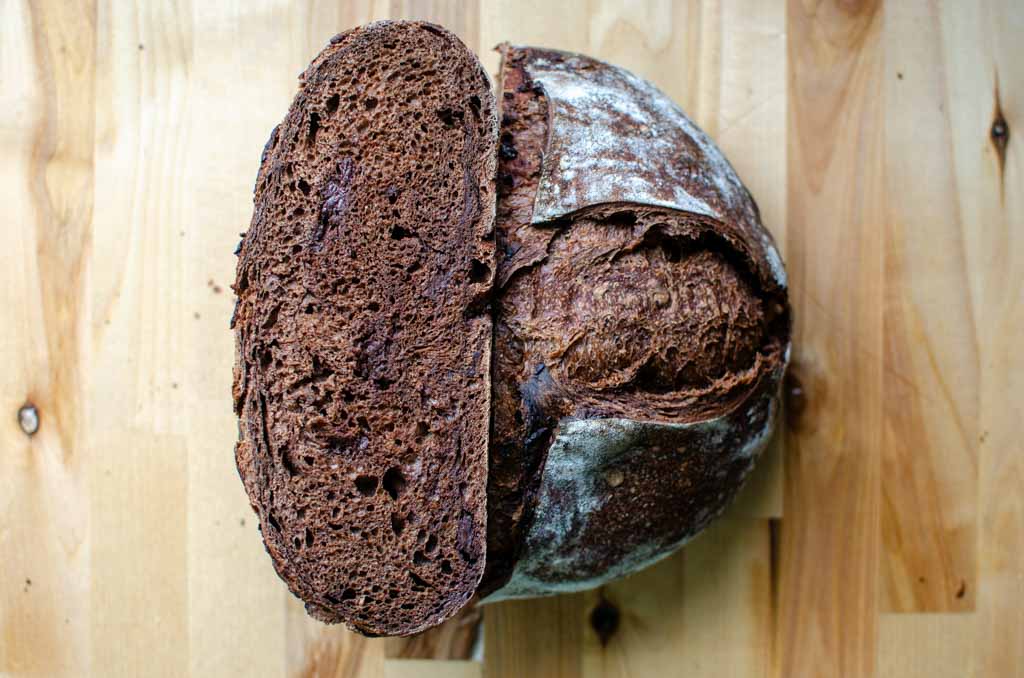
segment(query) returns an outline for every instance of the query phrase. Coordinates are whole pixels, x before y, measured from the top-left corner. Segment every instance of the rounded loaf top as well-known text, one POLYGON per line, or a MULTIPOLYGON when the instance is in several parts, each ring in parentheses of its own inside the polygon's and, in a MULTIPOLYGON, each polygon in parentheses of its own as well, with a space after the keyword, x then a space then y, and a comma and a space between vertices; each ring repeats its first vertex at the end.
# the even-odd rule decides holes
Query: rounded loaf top
POLYGON ((656 87, 623 69, 580 55, 544 49, 503 46, 502 119, 497 230, 499 288, 495 321, 494 409, 490 460, 488 569, 481 587, 488 601, 591 588, 644 566, 671 552, 706 526, 733 498, 770 436, 778 406, 778 389, 788 356, 790 325, 785 270, 752 198, 716 145, 656 87))

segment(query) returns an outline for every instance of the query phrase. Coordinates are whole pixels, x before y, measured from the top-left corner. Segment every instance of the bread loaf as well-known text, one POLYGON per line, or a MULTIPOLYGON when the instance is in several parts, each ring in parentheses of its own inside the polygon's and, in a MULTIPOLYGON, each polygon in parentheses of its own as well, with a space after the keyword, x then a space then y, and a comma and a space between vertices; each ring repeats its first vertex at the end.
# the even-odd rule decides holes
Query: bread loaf
POLYGON ((771 434, 790 337, 785 273, 771 238, 761 225, 755 203, 716 146, 665 95, 631 73, 587 57, 555 51, 503 46, 497 235, 498 265, 495 324, 493 424, 490 461, 488 567, 481 591, 494 600, 593 587, 658 560, 704 528, 733 497, 771 434))
POLYGON ((474 56, 446 30, 419 22, 381 22, 339 35, 305 72, 296 100, 265 150, 257 183, 253 225, 242 241, 237 281, 235 401, 241 424, 237 463, 276 569, 314 616, 370 634, 407 635, 441 622, 477 594, 486 601, 556 593, 599 585, 662 558, 704 528, 733 498, 771 434, 789 351, 790 316, 783 265, 751 197, 714 143, 655 87, 622 69, 576 54, 504 45, 499 102, 474 56))
POLYGON ((241 244, 237 273, 235 407, 242 423, 236 461, 276 569, 312 615, 328 623, 341 621, 366 634, 409 634, 439 623, 462 607, 474 592, 484 569, 491 325, 487 307, 494 268, 493 228, 496 115, 489 79, 476 58, 451 33, 430 24, 379 22, 337 36, 303 74, 296 100, 266 146, 257 181, 253 222, 241 244))

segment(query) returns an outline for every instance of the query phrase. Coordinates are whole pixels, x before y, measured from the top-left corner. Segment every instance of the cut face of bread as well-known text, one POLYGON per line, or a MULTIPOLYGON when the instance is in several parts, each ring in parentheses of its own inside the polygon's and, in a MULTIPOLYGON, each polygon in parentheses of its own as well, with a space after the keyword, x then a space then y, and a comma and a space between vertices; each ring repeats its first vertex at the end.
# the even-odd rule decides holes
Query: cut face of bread
POLYGON ((489 517, 488 567, 480 591, 489 600, 549 594, 595 587, 663 557, 705 527, 732 499, 770 436, 778 406, 778 389, 788 356, 790 322, 784 269, 751 197, 717 147, 664 94, 627 71, 584 56, 548 50, 504 46, 503 57, 496 235, 498 246, 489 517))
POLYGON ((493 226, 497 122, 489 79, 477 60, 454 35, 436 26, 417 22, 379 22, 338 35, 303 74, 299 94, 265 148, 257 183, 253 221, 241 244, 237 275, 235 405, 242 425, 235 458, 276 569, 314 617, 376 635, 407 635, 442 622, 467 602, 477 587, 485 565, 491 326, 488 304, 495 268, 493 226))

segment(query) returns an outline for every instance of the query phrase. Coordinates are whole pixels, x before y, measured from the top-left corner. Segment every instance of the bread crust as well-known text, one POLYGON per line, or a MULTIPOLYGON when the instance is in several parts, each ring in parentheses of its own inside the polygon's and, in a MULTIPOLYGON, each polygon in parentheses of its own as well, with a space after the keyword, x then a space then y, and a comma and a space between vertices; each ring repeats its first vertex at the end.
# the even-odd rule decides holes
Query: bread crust
POLYGON ((495 325, 494 416, 491 463, 504 474, 491 482, 492 513, 515 516, 508 529, 519 541, 494 543, 481 591, 488 601, 594 587, 663 557, 704 528, 734 496, 773 431, 780 382, 788 360, 790 324, 785 272, 770 235, 761 224, 756 204, 713 142, 655 87, 626 71, 584 56, 549 50, 503 46, 503 121, 518 122, 523 111, 546 110, 546 118, 525 135, 520 125, 510 125, 509 153, 499 161, 499 179, 512 178, 498 204, 499 286, 495 325), (545 143, 535 149, 539 126, 545 143))

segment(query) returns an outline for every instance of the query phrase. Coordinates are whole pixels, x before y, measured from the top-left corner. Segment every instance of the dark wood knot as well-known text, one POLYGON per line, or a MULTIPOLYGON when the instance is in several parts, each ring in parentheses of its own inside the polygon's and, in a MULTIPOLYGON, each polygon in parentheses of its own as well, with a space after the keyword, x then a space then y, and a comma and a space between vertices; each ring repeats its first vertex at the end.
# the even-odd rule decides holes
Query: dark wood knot
POLYGON ((606 646, 611 637, 618 630, 620 619, 620 613, 616 605, 605 598, 602 593, 598 603, 591 612, 590 617, 590 624, 600 640, 602 646, 606 646))

